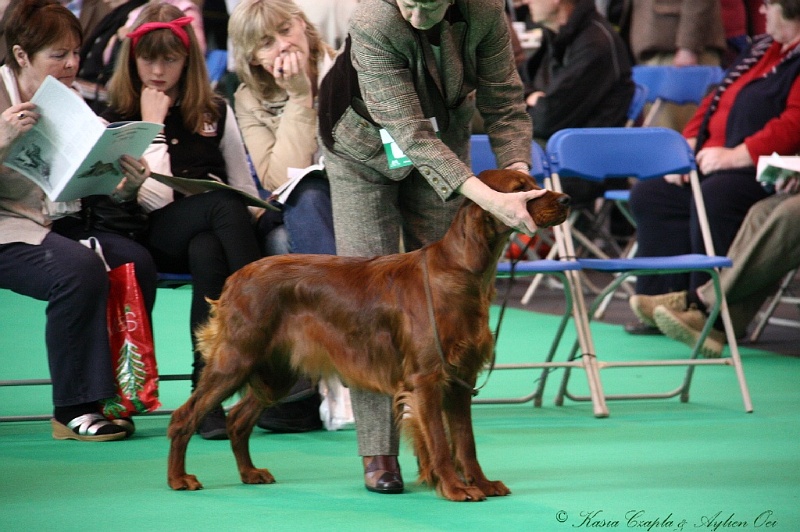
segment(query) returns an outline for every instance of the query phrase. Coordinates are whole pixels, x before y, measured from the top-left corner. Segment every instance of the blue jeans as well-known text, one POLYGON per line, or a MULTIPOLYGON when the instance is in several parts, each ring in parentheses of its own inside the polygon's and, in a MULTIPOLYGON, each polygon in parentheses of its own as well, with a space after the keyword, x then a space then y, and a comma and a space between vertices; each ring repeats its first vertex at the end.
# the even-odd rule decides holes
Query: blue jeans
POLYGON ((329 181, 323 173, 314 172, 304 177, 292 192, 284 206, 283 221, 288 234, 289 242, 289 249, 291 253, 336 255, 329 181))

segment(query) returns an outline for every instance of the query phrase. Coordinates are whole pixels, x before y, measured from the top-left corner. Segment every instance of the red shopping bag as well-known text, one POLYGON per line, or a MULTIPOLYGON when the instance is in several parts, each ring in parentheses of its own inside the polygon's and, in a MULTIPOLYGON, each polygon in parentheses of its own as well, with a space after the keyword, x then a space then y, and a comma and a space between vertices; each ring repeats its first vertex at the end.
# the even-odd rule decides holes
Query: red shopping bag
POLYGON ((158 395, 158 373, 151 327, 140 288, 136 279, 134 263, 127 263, 108 271, 110 284, 107 311, 107 320, 113 367, 117 384, 116 396, 103 402, 103 414, 110 419, 119 418, 152 411, 161 406, 158 395))

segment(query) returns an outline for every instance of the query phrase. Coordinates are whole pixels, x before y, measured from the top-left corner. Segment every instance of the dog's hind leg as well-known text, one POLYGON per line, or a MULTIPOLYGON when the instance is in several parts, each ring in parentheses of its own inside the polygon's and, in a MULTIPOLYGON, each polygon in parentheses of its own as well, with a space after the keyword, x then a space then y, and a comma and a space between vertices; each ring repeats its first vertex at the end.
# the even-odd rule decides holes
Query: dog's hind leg
POLYGON ((510 490, 500 481, 491 481, 486 478, 478 462, 471 415, 471 395, 469 390, 457 385, 453 385, 445 392, 444 411, 448 424, 456 466, 462 473, 466 483, 478 487, 487 496, 502 496, 510 494, 510 490))
POLYGON ((185 464, 186 451, 191 437, 196 431, 201 419, 215 406, 232 395, 241 387, 248 372, 244 371, 225 373, 216 371, 213 364, 209 364, 205 369, 195 390, 185 404, 173 411, 167 433, 171 441, 168 462, 168 485, 174 490, 195 490, 202 489, 202 485, 195 476, 186 473, 185 464))
POLYGON ((235 457, 242 482, 248 484, 270 484, 275 482, 273 475, 266 469, 259 469, 254 466, 249 449, 249 438, 260 414, 265 406, 252 390, 248 389, 247 393, 234 407, 230 412, 228 417, 227 426, 232 449, 235 457))

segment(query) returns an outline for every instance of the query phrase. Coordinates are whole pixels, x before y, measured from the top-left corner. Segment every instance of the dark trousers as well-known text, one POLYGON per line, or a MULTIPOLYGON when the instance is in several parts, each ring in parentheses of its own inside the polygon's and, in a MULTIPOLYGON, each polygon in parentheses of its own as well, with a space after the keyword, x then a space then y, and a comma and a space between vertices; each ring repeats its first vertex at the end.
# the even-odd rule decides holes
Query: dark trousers
MULTIPOLYGON (((675 186, 660 178, 637 182, 631 191, 630 205, 637 223, 638 257, 665 256, 706 252, 689 186, 675 186)), ((701 185, 716 255, 725 255, 751 206, 769 195, 756 180, 753 168, 718 172, 704 177, 701 185)), ((636 286, 637 294, 654 295, 683 290, 693 290, 705 283, 710 277, 703 273, 638 276, 636 286)))
MULTIPOLYGON (((236 193, 224 191, 213 191, 179 199, 162 208, 151 213, 149 230, 145 242, 161 272, 190 273, 193 280, 193 288, 190 321, 193 345, 195 328, 207 320, 210 308, 205 298, 218 299, 228 276, 242 267, 260 258, 260 251, 249 211, 236 193)), ((203 362, 195 356, 195 381, 203 362)))
MULTIPOLYGON (((108 290, 108 275, 102 262, 92 250, 70 238, 51 231, 40 245, 17 243, 0 245, 0 287, 43 301, 47 301, 45 334, 54 405, 60 407, 92 402, 112 397, 115 389, 106 321, 106 305, 108 290)), ((91 232, 101 243, 106 260, 111 268, 134 261, 137 276, 148 311, 151 312, 155 300, 156 270, 152 259, 146 249, 129 238, 111 233, 91 232)))

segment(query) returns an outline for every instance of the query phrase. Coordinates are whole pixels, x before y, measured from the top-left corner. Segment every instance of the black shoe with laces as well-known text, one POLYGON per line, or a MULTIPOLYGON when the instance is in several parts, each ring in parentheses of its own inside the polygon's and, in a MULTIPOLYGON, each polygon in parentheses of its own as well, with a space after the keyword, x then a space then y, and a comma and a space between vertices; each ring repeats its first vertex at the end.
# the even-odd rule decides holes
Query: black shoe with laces
POLYGON ((221 405, 218 405, 207 414, 201 422, 197 431, 200 436, 207 440, 224 440, 228 439, 226 424, 225 412, 221 405))

